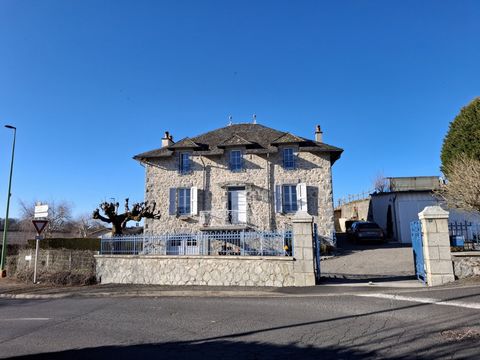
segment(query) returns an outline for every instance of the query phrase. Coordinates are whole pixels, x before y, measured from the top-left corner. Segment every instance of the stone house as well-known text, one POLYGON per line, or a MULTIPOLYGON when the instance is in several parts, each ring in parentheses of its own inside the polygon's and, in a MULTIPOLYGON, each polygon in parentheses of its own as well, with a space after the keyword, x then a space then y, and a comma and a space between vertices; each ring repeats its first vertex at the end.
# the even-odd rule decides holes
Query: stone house
POLYGON ((229 125, 194 137, 187 137, 175 143, 171 135, 166 131, 161 148, 139 154, 133 157, 145 167, 145 201, 156 203, 161 215, 159 220, 145 219, 145 234, 159 234, 174 232, 264 230, 282 230, 290 226, 292 218, 297 211, 305 211, 314 217, 314 221, 318 224, 319 234, 328 240, 332 239, 334 224, 331 167, 340 157, 343 150, 323 142, 320 127, 315 128, 315 141, 254 123, 229 125))

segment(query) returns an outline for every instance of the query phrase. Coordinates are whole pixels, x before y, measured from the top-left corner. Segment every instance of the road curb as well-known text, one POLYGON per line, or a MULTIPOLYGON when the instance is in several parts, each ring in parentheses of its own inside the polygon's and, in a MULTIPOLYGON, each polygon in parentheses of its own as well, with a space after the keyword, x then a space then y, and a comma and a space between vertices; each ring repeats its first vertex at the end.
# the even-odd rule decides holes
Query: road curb
POLYGON ((84 297, 85 298, 128 297, 231 297, 249 297, 276 298, 296 295, 294 296, 300 296, 296 294, 289 294, 269 292, 232 292, 224 291, 220 292, 216 291, 166 291, 164 292, 95 292, 91 293, 87 292, 83 293, 42 294, 31 294, 27 293, 19 294, 0 294, 0 299, 49 299, 76 298, 84 297))
POLYGON ((58 299, 63 298, 72 297, 72 294, 68 293, 64 294, 30 294, 26 293, 28 294, 0 294, 0 298, 3 299, 58 299))

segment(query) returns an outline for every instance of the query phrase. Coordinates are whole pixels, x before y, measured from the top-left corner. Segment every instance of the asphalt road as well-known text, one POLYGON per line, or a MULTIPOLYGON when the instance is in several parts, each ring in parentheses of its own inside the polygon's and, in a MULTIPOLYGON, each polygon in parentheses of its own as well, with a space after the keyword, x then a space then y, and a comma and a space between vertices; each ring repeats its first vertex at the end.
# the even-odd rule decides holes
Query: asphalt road
POLYGON ((46 300, 14 300, 0 299, 0 357, 24 359, 203 359, 340 359, 373 358, 410 359, 440 359, 445 358, 480 359, 480 287, 473 286, 464 288, 444 289, 430 291, 418 290, 379 292, 355 292, 343 293, 326 291, 312 296, 287 296, 272 298, 199 297, 73 298, 46 300))

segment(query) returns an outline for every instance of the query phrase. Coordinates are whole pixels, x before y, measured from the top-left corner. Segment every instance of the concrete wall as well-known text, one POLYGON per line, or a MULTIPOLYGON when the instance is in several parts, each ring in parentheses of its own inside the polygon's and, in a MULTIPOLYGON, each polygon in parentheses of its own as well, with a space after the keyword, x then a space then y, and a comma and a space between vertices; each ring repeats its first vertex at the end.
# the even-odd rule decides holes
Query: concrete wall
POLYGON ((404 243, 412 243, 410 225, 412 221, 416 221, 418 218, 418 213, 422 211, 425 207, 439 205, 439 201, 430 192, 421 192, 417 193, 397 193, 394 210, 394 229, 396 227, 396 237, 399 242, 404 243))
POLYGON ((159 284, 166 285, 196 285, 227 286, 231 285, 242 286, 274 286, 278 287, 294 285, 293 266, 294 260, 289 257, 218 256, 152 256, 130 255, 120 256, 96 255, 97 267, 97 280, 103 283, 159 284))
POLYGON ((418 213, 428 206, 439 205, 438 199, 434 197, 432 193, 428 191, 423 192, 401 192, 383 193, 372 195, 372 221, 376 222, 386 233, 387 229, 387 217, 388 207, 391 206, 392 212, 392 218, 393 236, 395 240, 401 243, 411 243, 410 222, 418 220, 418 213))
POLYGON ((319 236, 330 238, 334 232, 332 181, 330 155, 305 152, 298 153, 296 170, 283 170, 281 152, 269 155, 244 154, 244 172, 230 172, 228 164, 228 152, 221 156, 212 156, 208 157, 192 156, 191 163, 191 173, 184 175, 178 174, 178 160, 175 153, 170 158, 153 160, 146 168, 146 179, 145 200, 156 202, 161 214, 161 220, 145 220, 145 232, 151 234, 160 234, 169 231, 198 231, 202 226, 199 215, 184 217, 169 214, 169 188, 196 186, 199 190, 198 211, 225 211, 228 206, 228 186, 241 186, 245 184, 247 200, 247 222, 252 228, 260 230, 270 230, 283 229, 291 223, 294 214, 275 213, 274 198, 275 185, 307 183, 308 211, 318 224, 319 236))
POLYGON ((455 277, 459 279, 466 278, 474 276, 480 276, 480 252, 458 252, 456 253, 452 253, 451 255, 454 267, 454 271, 455 277))
MULTIPOLYGON (((391 205, 393 211, 393 194, 389 193, 384 193, 380 194, 376 194, 372 195, 371 201, 371 205, 372 221, 376 222, 383 230, 386 234, 387 226, 387 216, 388 206, 391 205)), ((395 224, 392 225, 395 227, 395 224)))
POLYGON ((449 209, 449 222, 458 222, 462 223, 466 221, 471 223, 478 224, 480 223, 480 214, 471 212, 463 211, 459 209, 449 209))
POLYGON ((341 216, 338 218, 344 218, 348 220, 367 220, 369 211, 370 198, 365 199, 353 201, 342 205, 335 209, 341 211, 341 216))
POLYGON ((335 209, 335 230, 338 232, 346 232, 346 227, 345 222, 351 220, 363 220, 367 221, 369 219, 370 203, 370 198, 358 200, 343 204, 335 209))
POLYGON ((440 188, 442 184, 438 176, 422 176, 418 177, 394 177, 388 178, 389 183, 390 191, 394 192, 397 191, 422 190, 435 190, 440 188))

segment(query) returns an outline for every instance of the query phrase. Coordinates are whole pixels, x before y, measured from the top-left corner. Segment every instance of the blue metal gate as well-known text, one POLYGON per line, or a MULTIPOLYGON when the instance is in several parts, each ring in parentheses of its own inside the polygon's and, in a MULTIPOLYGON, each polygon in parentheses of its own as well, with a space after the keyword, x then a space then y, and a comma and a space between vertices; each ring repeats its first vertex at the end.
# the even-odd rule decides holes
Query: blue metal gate
POLYGON ((422 229, 420 221, 414 221, 410 223, 410 224, 413 254, 414 258, 415 274, 417 278, 424 283, 426 283, 425 272, 424 258, 423 251, 423 242, 422 229))
POLYGON ((313 240, 314 248, 315 270, 315 276, 317 285, 320 281, 321 276, 320 267, 320 241, 318 235, 318 229, 317 224, 313 223, 313 240))

